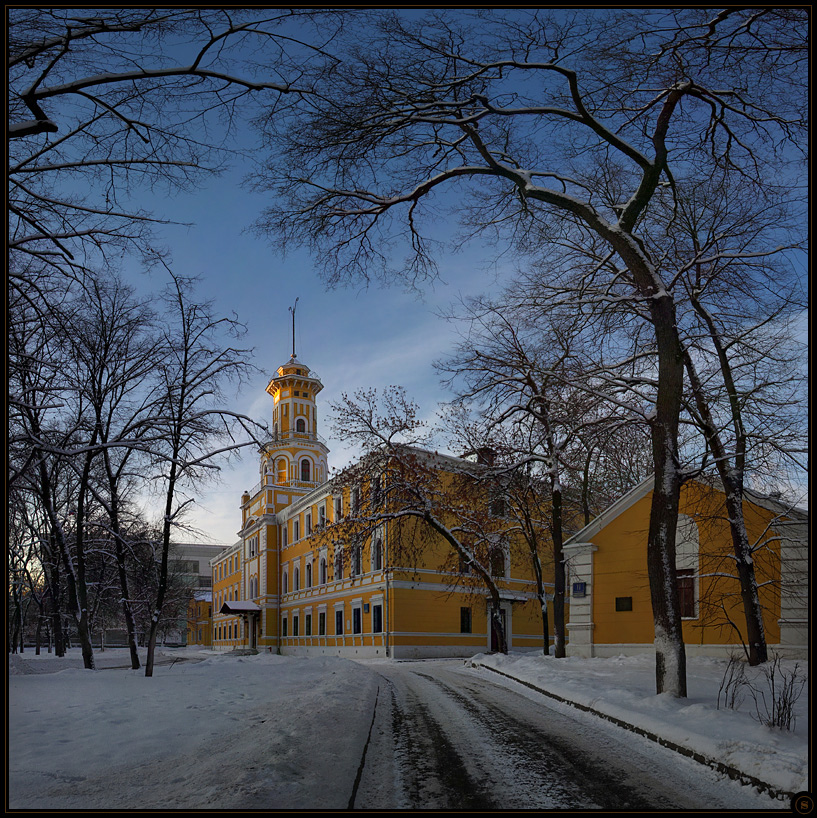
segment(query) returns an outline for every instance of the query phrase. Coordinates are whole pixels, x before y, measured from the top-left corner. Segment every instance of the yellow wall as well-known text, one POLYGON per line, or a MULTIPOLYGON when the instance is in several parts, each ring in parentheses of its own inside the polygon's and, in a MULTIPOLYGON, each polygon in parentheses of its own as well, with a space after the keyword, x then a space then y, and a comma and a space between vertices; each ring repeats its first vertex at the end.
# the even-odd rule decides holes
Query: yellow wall
MULTIPOLYGON (((648 579, 646 549, 651 497, 649 493, 591 537, 597 548, 593 562, 593 601, 594 643, 599 644, 653 643, 654 629, 648 579), (616 611, 616 597, 632 597, 632 611, 616 611)), ((722 493, 692 481, 682 489, 680 512, 696 520, 699 536, 699 568, 697 617, 683 620, 684 641, 688 644, 724 645, 739 642, 734 630, 726 625, 727 618, 738 624, 745 639, 745 623, 737 578, 708 576, 728 572, 735 575, 734 561, 729 558, 732 552, 732 542, 722 493)), ((768 526, 773 517, 772 512, 746 501, 744 509, 750 542, 765 542, 765 547, 756 553, 754 561, 758 583, 779 579, 779 546, 768 526)), ((767 642, 773 644, 779 640, 778 618, 780 613, 779 589, 776 584, 764 584, 760 591, 767 642)))

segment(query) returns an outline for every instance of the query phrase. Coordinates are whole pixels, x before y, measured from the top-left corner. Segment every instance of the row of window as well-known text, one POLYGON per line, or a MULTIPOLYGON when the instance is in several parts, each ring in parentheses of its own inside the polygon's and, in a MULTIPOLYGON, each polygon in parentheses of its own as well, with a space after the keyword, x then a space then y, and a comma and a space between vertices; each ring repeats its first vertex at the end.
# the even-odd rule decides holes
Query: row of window
MULTIPOLYGON (((216 565, 214 569, 214 573, 215 581, 220 581, 230 574, 238 571, 240 566, 240 559, 238 553, 233 556, 230 556, 229 559, 216 565)), ((256 548, 257 546, 257 536, 256 539, 256 548)))
MULTIPOLYGON (((383 498, 382 477, 371 481, 372 507, 380 507, 383 498)), ((319 528, 323 528, 327 524, 328 506, 329 501, 327 500, 317 507, 317 519, 316 523, 319 528)), ((354 515, 360 512, 360 491, 357 487, 350 490, 350 511, 354 515)), ((340 521, 343 517, 343 497, 339 495, 332 498, 334 513, 334 522, 340 521)), ((303 536, 310 536, 313 532, 313 511, 304 512, 303 536)), ((302 535, 300 517, 292 520, 292 544, 300 540, 302 535)), ((283 547, 289 545, 289 529, 285 524, 282 534, 283 547)), ((301 461, 302 471, 302 480, 308 480, 308 477, 303 477, 304 462, 310 462, 305 459, 301 461)))
MULTIPOLYGON (((275 480, 277 484, 284 484, 290 479, 289 468, 290 470, 289 461, 285 456, 281 456, 276 459, 274 464, 268 468, 267 474, 272 474, 276 475, 275 480)), ((293 476, 297 479, 307 482, 311 482, 313 471, 311 458, 306 457, 302 457, 299 463, 299 475, 297 469, 293 476)), ((315 478, 318 482, 323 479, 322 470, 316 465, 315 472, 315 478)))
MULTIPOLYGON (((354 577, 362 574, 362 546, 356 546, 349 549, 349 576, 354 577)), ((370 568, 372 572, 383 570, 383 545, 382 538, 377 537, 372 545, 370 568)), ((334 581, 344 579, 344 572, 345 556, 341 547, 337 547, 334 562, 334 581)), ((322 556, 319 561, 317 584, 324 585, 329 581, 327 571, 327 563, 326 558, 322 556)), ((305 582, 303 588, 313 588, 313 562, 306 562, 304 577, 305 582)), ((301 591, 301 575, 300 566, 296 565, 293 570, 293 591, 301 591)), ((282 578, 282 593, 289 593, 289 571, 285 569, 282 578)))
MULTIPOLYGON (((318 614, 317 633, 313 633, 313 622, 311 612, 303 615, 304 633, 300 633, 301 616, 297 611, 291 615, 293 637, 304 636, 327 636, 327 613, 321 610, 318 614)), ((383 633, 383 610, 381 604, 372 604, 371 609, 371 634, 383 633)), ((362 609, 359 605, 352 608, 351 633, 355 635, 362 633, 362 609)), ((344 610, 339 608, 335 610, 334 635, 340 636, 344 634, 344 610)), ((288 637, 288 616, 282 617, 281 632, 282 637, 288 637)))
POLYGON ((227 602, 240 599, 238 586, 237 584, 225 590, 218 592, 215 597, 215 605, 216 611, 219 611, 224 603, 227 602))
POLYGON ((241 636, 239 623, 229 623, 227 624, 214 626, 215 639, 219 641, 227 639, 237 639, 241 636))

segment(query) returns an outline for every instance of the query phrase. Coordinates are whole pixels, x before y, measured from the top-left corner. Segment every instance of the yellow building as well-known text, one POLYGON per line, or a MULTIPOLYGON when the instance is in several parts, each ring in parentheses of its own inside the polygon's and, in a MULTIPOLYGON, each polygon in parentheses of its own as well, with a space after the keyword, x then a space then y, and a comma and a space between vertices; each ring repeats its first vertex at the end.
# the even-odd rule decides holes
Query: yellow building
MULTIPOLYGON (((646 548, 653 483, 651 478, 637 486, 564 544, 568 568, 570 596, 567 654, 600 657, 653 651, 654 631, 647 568, 646 548)), ((684 640, 688 655, 724 656, 742 652, 746 628, 732 553, 732 542, 722 489, 702 481, 687 481, 681 492, 676 561, 684 640)), ((754 546, 753 560, 760 596, 768 647, 777 654, 792 656, 808 656, 808 513, 786 506, 774 498, 750 494, 743 505, 750 544, 754 546)))
MULTIPOLYGON (((452 563, 451 548, 440 538, 422 538, 423 545, 407 561, 405 549, 393 550, 398 537, 405 543, 406 523, 393 519, 366 530, 365 536, 350 536, 347 526, 349 511, 372 486, 352 486, 340 479, 328 480, 327 446, 319 435, 316 398, 323 387, 318 377, 294 355, 276 371, 266 390, 271 397, 273 438, 260 451, 260 483, 242 495, 240 541, 213 559, 213 645, 218 650, 252 649, 293 654, 396 658, 469 655, 494 648, 488 622, 488 597, 462 568, 452 563)), ((503 559, 493 561, 492 571, 501 587, 501 609, 510 650, 543 650, 542 618, 529 563, 510 548, 503 559)), ((462 466, 462 460, 428 452, 436 469, 455 471, 462 466)))
POLYGON ((187 623, 187 646, 194 645, 206 647, 212 646, 212 590, 195 591, 188 604, 187 623))

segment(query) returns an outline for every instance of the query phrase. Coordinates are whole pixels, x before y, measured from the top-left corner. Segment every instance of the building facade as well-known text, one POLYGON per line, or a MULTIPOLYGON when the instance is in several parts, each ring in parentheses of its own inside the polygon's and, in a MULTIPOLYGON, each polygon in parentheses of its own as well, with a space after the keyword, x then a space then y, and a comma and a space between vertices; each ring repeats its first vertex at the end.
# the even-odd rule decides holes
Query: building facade
MULTIPOLYGON (((317 396, 323 387, 319 378, 294 356, 278 369, 265 391, 271 396, 273 437, 260 449, 260 483, 242 495, 240 540, 213 559, 213 646, 219 650, 245 649, 309 655, 408 658, 468 655, 497 648, 489 624, 487 595, 472 578, 451 562, 451 548, 440 538, 424 537, 408 561, 406 548, 395 550, 398 535, 403 545, 409 535, 405 522, 388 519, 358 535, 351 535, 346 524, 360 501, 360 493, 376 490, 374 483, 355 486, 337 478, 328 480, 328 448, 318 433, 317 396)), ((501 614, 510 649, 543 650, 541 605, 536 595, 529 562, 514 549, 508 549, 505 558, 492 563, 492 572, 501 588, 501 614)), ((436 469, 455 471, 461 463, 459 459, 427 452, 436 469)))
MULTIPOLYGON (((570 598, 567 655, 604 657, 653 651, 655 638, 647 568, 646 548, 653 482, 651 478, 639 484, 564 544, 568 567, 570 598)), ((716 656, 742 655, 746 629, 738 580, 735 574, 731 534, 723 494, 715 482, 686 481, 681 492, 676 552, 676 570, 686 654, 716 656)), ((784 656, 808 657, 808 517, 805 511, 787 506, 775 499, 747 493, 744 512, 763 614, 765 634, 770 651, 784 656)))

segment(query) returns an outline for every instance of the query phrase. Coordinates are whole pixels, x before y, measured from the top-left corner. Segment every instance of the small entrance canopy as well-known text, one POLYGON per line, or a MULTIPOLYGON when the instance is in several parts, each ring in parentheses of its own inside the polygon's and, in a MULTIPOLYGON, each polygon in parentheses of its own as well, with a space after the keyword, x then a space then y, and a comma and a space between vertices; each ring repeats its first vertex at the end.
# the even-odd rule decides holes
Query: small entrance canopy
POLYGON ((260 613, 260 608, 256 603, 249 601, 230 601, 223 604, 219 612, 222 614, 239 614, 244 615, 254 613, 260 613))

